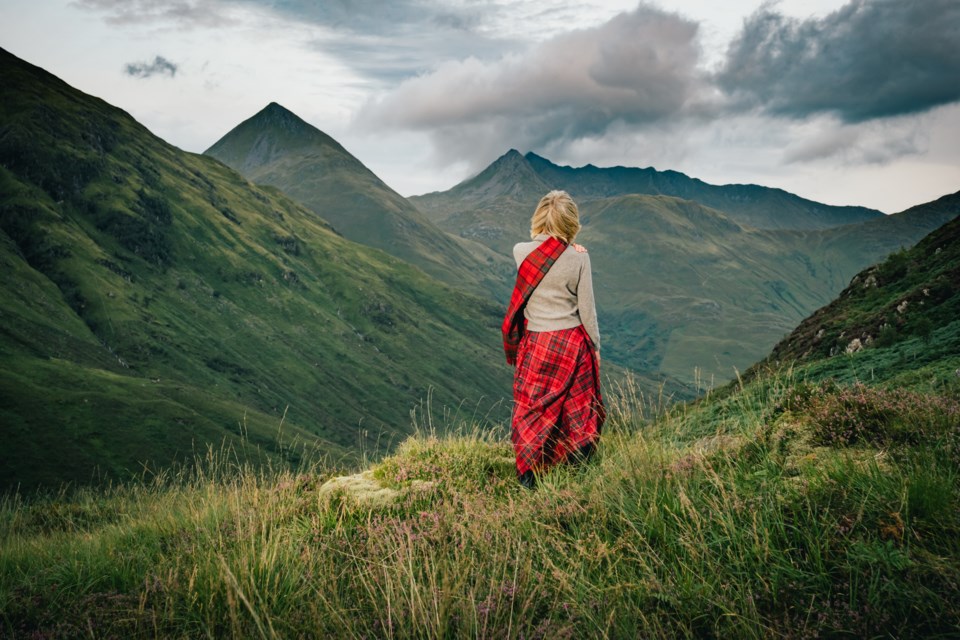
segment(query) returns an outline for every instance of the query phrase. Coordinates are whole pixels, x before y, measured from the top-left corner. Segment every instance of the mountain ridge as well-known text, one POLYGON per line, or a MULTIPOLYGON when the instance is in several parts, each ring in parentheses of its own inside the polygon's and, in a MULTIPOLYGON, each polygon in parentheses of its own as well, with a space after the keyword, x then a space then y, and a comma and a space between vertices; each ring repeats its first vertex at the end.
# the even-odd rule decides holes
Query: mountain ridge
POLYGON ((443 192, 435 192, 409 198, 429 217, 450 231, 450 224, 443 225, 453 213, 467 210, 496 208, 496 199, 504 197, 503 189, 491 188, 491 178, 498 175, 502 167, 509 166, 511 175, 520 177, 520 184, 509 195, 529 201, 539 190, 541 194, 555 188, 566 189, 577 202, 632 194, 665 195, 696 201, 724 213, 734 221, 760 229, 790 229, 807 230, 820 229, 863 221, 883 216, 881 212, 863 207, 827 205, 809 200, 780 189, 751 184, 712 185, 677 171, 618 166, 601 168, 591 164, 576 168, 558 165, 532 151, 522 154, 512 148, 478 174, 443 192))
POLYGON ((727 214, 737 221, 760 229, 821 228, 862 221, 883 215, 881 212, 862 207, 824 205, 801 197, 781 189, 751 184, 735 184, 713 185, 674 170, 659 171, 651 167, 639 168, 621 166, 599 167, 589 164, 578 168, 558 165, 532 152, 528 152, 525 157, 539 175, 548 176, 555 182, 571 185, 571 196, 587 199, 635 193, 651 195, 666 195, 697 201, 727 214), (775 205, 780 205, 783 211, 796 214, 789 222, 767 215, 758 215, 775 205))

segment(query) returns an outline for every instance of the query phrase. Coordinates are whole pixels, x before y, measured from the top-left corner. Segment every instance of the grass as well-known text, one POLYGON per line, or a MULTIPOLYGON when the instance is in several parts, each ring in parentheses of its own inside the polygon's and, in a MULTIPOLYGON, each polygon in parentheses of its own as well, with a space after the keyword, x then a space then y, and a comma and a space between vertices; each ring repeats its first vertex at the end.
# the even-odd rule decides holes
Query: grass
MULTIPOLYGON (((335 472, 320 462, 305 462, 297 469, 250 466, 223 448, 176 470, 105 490, 56 495, 8 496, 0 506, 0 630, 13 637, 172 637, 189 636, 296 637, 786 637, 948 636, 960 633, 960 423, 926 411, 920 402, 892 402, 894 391, 873 386, 869 392, 876 402, 890 401, 898 424, 914 424, 913 437, 822 440, 823 406, 839 407, 854 387, 840 382, 823 388, 794 372, 762 377, 696 404, 668 407, 625 386, 608 394, 611 412, 599 454, 586 468, 557 468, 531 493, 515 483, 511 448, 502 431, 478 429, 474 416, 414 414, 415 435, 370 468, 374 479, 397 494, 392 502, 370 502, 348 491, 319 488, 335 472)), ((957 407, 960 396, 925 394, 925 402, 957 407)))

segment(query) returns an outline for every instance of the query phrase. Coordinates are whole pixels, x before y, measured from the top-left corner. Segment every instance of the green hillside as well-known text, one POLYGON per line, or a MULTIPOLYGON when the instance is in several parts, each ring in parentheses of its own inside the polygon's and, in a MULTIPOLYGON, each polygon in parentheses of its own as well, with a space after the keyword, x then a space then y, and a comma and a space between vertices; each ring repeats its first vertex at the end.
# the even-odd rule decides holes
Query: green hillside
POLYGON ((689 379, 699 375, 705 385, 720 383, 733 375, 733 367, 743 367, 761 357, 771 344, 797 324, 810 310, 827 301, 828 284, 807 274, 808 263, 799 255, 784 255, 784 245, 770 232, 742 227, 717 212, 690 201, 663 196, 636 195, 586 202, 581 211, 588 222, 581 239, 591 250, 601 325, 605 330, 605 349, 609 358, 643 371, 664 371, 689 379))
MULTIPOLYGON (((810 364, 811 370, 822 376, 891 381, 910 385, 937 386, 960 383, 960 274, 960 218, 955 218, 924 238, 912 248, 893 253, 885 261, 858 273, 836 299, 806 319, 775 347, 769 357, 755 367, 754 371, 786 361, 810 364)), ((960 202, 960 193, 934 203, 941 205, 960 202)))
POLYGON ((157 138, 122 111, 74 89, 40 69, 0 51, 0 81, 5 89, 0 111, 0 256, 6 276, 0 286, 0 412, 4 443, 0 453, 0 487, 32 486, 124 477, 186 457, 224 440, 267 460, 297 459, 297 446, 334 457, 388 447, 410 429, 407 411, 431 396, 435 410, 456 409, 499 417, 506 409, 496 402, 509 393, 510 373, 499 354, 501 307, 443 284, 391 255, 343 239, 321 218, 272 189, 256 187, 213 158, 185 153, 157 138))
POLYGON ((151 482, 42 498, 9 497, 0 503, 0 628, 8 637, 214 637, 593 638, 951 638, 960 635, 960 400, 957 296, 959 220, 857 277, 839 299, 807 319, 762 367, 692 404, 667 406, 626 386, 608 395, 610 414, 597 454, 586 467, 553 469, 532 492, 516 483, 508 434, 489 431, 467 419, 417 415, 418 431, 391 455, 359 474, 332 477, 338 470, 320 466, 268 471, 229 464, 216 455, 151 482), (895 333, 849 355, 809 344, 812 330, 861 332, 908 299, 895 333))
POLYGON ((406 200, 394 191, 332 138, 276 103, 271 104, 233 129, 205 152, 232 167, 257 184, 275 186, 331 223, 336 230, 351 240, 382 249, 421 268, 434 277, 486 295, 500 293, 512 270, 511 263, 482 245, 440 230, 406 200))

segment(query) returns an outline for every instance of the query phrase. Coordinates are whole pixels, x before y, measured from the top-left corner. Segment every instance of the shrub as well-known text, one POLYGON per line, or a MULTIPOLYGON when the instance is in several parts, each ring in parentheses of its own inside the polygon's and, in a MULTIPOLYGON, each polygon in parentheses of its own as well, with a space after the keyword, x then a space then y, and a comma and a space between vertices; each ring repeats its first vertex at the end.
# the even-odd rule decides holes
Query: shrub
POLYGON ((831 380, 815 385, 797 385, 786 400, 786 407, 806 414, 811 420, 815 442, 822 445, 847 446, 859 443, 882 445, 917 442, 951 436, 960 429, 960 403, 953 399, 901 389, 886 389, 867 386, 859 382, 852 385, 839 385, 831 380))

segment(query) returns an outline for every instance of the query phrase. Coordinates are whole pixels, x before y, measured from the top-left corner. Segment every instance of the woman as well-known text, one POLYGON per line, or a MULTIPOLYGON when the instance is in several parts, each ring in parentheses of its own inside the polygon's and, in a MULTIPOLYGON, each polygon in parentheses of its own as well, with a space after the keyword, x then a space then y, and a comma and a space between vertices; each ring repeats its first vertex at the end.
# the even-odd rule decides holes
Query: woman
POLYGON ((503 325, 504 345, 508 363, 515 365, 512 433, 518 477, 522 485, 532 489, 539 473, 547 467, 565 460, 576 462, 588 458, 596 445, 605 416, 599 385, 600 341, 593 292, 589 255, 583 247, 571 244, 580 229, 578 208, 565 191, 552 191, 541 199, 531 219, 531 242, 518 243, 513 249, 518 268, 517 280, 503 325))

